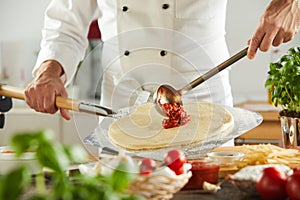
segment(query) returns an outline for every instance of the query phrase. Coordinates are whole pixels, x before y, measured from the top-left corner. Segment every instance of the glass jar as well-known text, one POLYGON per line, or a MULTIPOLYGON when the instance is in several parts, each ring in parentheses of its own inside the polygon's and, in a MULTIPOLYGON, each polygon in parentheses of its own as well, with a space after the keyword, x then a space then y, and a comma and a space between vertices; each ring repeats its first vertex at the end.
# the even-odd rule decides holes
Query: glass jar
POLYGON ((220 166, 217 160, 207 157, 200 157, 202 158, 192 159, 188 159, 188 164, 189 162, 192 166, 191 171, 192 172, 192 176, 189 180, 189 182, 185 185, 183 189, 202 189, 203 183, 205 181, 212 184, 216 184, 218 181, 218 177, 220 166))

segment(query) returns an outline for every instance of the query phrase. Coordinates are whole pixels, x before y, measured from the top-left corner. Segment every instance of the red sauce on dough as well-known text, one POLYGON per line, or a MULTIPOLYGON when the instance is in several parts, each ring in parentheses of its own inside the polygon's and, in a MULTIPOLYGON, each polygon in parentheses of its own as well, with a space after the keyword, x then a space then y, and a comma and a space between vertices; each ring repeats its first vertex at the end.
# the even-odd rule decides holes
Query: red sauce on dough
POLYGON ((173 103, 167 103, 161 104, 159 101, 159 104, 161 107, 163 111, 168 118, 164 119, 162 122, 163 126, 165 129, 182 126, 189 122, 190 120, 190 115, 187 114, 185 110, 184 112, 183 106, 177 103, 171 102, 173 103))

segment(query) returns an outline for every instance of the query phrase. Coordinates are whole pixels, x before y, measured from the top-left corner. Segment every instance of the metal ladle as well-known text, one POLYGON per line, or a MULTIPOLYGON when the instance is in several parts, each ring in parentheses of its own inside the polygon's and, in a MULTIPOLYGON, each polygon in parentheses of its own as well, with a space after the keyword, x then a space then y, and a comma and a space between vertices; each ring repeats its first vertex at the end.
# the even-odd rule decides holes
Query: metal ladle
POLYGON ((177 90, 171 86, 166 84, 159 86, 153 96, 153 101, 155 105, 156 110, 160 113, 164 115, 165 115, 162 110, 160 104, 169 103, 177 103, 181 105, 183 105, 182 100, 182 96, 185 92, 189 91, 194 88, 208 79, 221 71, 242 58, 247 55, 248 46, 242 50, 225 61, 207 72, 203 75, 194 80, 179 90, 177 90))

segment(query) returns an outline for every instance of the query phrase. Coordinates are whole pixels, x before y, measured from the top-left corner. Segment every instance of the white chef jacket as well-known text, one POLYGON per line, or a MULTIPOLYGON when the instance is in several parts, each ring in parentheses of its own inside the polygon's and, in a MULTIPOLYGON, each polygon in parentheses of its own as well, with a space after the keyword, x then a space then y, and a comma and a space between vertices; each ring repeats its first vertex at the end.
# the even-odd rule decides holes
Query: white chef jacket
MULTIPOLYGON (((131 105, 142 90, 153 92, 153 88, 162 83, 170 84, 178 89, 229 57, 225 39, 225 24, 227 0, 103 0, 72 0, 68 1, 52 0, 45 13, 45 21, 42 36, 41 49, 33 73, 45 60, 54 59, 61 63, 65 72, 67 84, 72 80, 76 71, 76 67, 80 61, 84 59, 85 51, 88 45, 87 36, 88 28, 92 20, 97 19, 101 32, 102 39, 104 43, 102 61, 103 75, 101 104, 116 109, 131 105)), ((228 70, 224 70, 196 88, 184 95, 184 101, 208 101, 232 106, 231 90, 228 70)))
MULTIPOLYGON (((137 0, 79 0, 67 1, 53 0, 46 10, 44 27, 42 32, 43 38, 39 55, 34 69, 37 69, 44 60, 54 59, 60 62, 64 69, 68 84, 72 80, 78 64, 84 57, 88 43, 86 38, 89 25, 93 19, 98 18, 104 47, 103 66, 105 72, 103 82, 104 92, 102 100, 102 104, 113 107, 122 107, 129 102, 114 104, 115 95, 111 92, 123 95, 116 89, 118 85, 124 85, 124 79, 135 87, 146 85, 153 79, 157 83, 170 83, 178 88, 182 87, 187 83, 226 59, 228 55, 225 39, 226 0, 149 0, 145 1, 137 0), (145 77, 137 72, 136 77, 131 77, 138 71, 145 72, 137 67, 147 69, 150 65, 154 67, 145 77), (177 74, 169 78, 164 78, 169 71, 167 67, 175 68, 177 74), (179 73, 185 78, 183 82, 177 81, 179 73), (161 68, 168 72, 161 73, 157 70, 161 68), (138 83, 132 83, 135 79, 139 78, 138 83), (155 75, 149 73, 155 71, 155 75), (129 71, 136 68, 138 70, 129 71)), ((232 105, 231 90, 228 77, 228 71, 224 70, 220 76, 213 77, 205 86, 194 89, 192 93, 185 95, 186 99, 208 101, 229 105, 232 105), (194 97, 188 99, 189 95, 194 97)))
MULTIPOLYGON (((170 84, 176 88, 180 88, 221 62, 228 58, 228 52, 225 40, 225 24, 227 0, 99 0, 72 0, 66 1, 52 0, 45 13, 45 21, 42 36, 41 49, 33 73, 34 74, 42 62, 51 59, 57 60, 63 67, 65 72, 66 84, 70 83, 75 74, 77 65, 84 57, 88 43, 87 38, 88 28, 93 19, 98 19, 102 39, 104 43, 103 48, 102 67, 103 75, 101 104, 116 109, 132 105, 132 99, 137 98, 140 90, 148 90, 152 92, 157 85, 164 83, 170 84)), ((184 95, 183 101, 209 101, 232 106, 231 86, 230 88, 228 70, 224 70, 196 88, 184 95)))

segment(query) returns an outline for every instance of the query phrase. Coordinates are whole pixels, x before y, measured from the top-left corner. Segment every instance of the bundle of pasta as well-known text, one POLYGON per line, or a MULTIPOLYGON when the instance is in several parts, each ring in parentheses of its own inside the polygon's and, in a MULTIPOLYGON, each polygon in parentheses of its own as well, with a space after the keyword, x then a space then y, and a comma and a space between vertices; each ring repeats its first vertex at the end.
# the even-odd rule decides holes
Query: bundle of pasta
POLYGON ((268 144, 260 144, 258 145, 242 145, 244 146, 240 149, 245 155, 243 159, 242 159, 237 163, 239 168, 240 168, 251 165, 268 164, 283 164, 290 167, 299 167, 300 165, 300 151, 297 149, 285 149, 274 145, 268 144))

